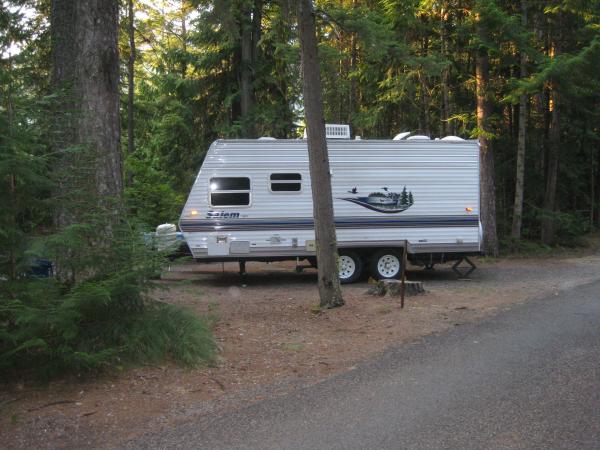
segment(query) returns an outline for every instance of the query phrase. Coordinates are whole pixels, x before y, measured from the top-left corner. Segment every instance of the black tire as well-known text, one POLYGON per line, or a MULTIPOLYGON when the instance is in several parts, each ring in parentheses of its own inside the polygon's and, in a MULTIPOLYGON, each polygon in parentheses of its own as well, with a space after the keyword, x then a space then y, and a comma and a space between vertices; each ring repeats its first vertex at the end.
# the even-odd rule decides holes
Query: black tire
POLYGON ((403 261, 402 254, 402 250, 387 248, 389 249, 382 249, 374 253, 371 258, 371 265, 370 269, 372 277, 378 280, 385 279, 399 279, 402 274, 402 267, 403 261))
POLYGON ((361 276, 363 269, 363 261, 357 253, 351 250, 340 250, 339 255, 340 258, 339 263, 339 276, 341 284, 348 284, 357 281, 361 276))

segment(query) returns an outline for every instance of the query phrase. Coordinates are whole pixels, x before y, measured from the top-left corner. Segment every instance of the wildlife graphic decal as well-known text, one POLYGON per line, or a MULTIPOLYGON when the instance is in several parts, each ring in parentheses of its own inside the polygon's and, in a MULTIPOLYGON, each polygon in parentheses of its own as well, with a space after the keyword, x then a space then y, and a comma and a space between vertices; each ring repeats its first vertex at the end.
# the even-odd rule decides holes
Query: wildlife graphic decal
POLYGON ((388 187, 381 187, 382 191, 368 193, 368 196, 358 196, 359 194, 357 187, 353 187, 348 193, 358 195, 355 197, 338 198, 338 199, 354 203, 375 211, 392 214, 403 212, 412 206, 414 202, 414 198, 412 192, 407 190, 405 185, 401 193, 391 192, 388 187))

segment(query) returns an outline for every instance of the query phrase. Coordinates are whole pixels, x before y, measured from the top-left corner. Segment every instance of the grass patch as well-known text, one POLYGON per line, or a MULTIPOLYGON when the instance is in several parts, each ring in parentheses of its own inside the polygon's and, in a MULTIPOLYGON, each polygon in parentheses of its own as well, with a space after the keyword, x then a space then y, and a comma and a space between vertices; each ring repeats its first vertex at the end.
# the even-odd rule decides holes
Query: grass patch
POLYGON ((125 343, 126 353, 130 359, 146 362, 155 362, 169 359, 179 364, 190 367, 196 367, 214 358, 216 353, 216 346, 210 328, 209 320, 199 318, 192 312, 184 308, 168 304, 160 304, 144 312, 134 324, 125 343))

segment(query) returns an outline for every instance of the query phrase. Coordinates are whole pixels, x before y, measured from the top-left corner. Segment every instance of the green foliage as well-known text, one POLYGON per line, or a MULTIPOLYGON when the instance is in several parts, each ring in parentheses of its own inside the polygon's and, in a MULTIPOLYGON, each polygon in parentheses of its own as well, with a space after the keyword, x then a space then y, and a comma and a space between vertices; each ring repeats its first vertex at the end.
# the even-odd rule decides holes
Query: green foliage
POLYGON ((151 229, 162 223, 177 223, 185 199, 184 195, 175 191, 173 183, 164 173, 153 167, 151 162, 140 159, 137 154, 126 160, 126 171, 132 179, 126 188, 124 193, 126 205, 129 211, 137 220, 151 229))
POLYGON ((170 359, 189 367, 195 367, 214 358, 216 347, 210 331, 210 323, 206 320, 199 320, 195 314, 183 308, 168 304, 156 303, 145 310, 143 315, 132 326, 125 343, 125 352, 131 360, 143 362, 151 361, 158 362, 170 359))
MULTIPOLYGON (((80 373, 103 369, 127 361, 159 361, 166 358, 191 366, 210 358, 214 351, 209 325, 187 311, 149 299, 163 257, 146 249, 141 242, 142 228, 176 220, 185 197, 210 143, 219 138, 259 136, 296 137, 296 123, 302 114, 298 43, 293 2, 246 0, 155 2, 135 1, 137 56, 135 63, 134 150, 125 156, 125 205, 116 200, 91 198, 87 194, 95 161, 85 150, 55 142, 62 122, 74 119, 59 105, 69 105, 63 94, 49 92, 50 38, 48 31, 49 1, 12 0, 0 6, 0 370, 3 375, 33 369, 47 377, 65 370, 80 373), (61 279, 31 279, 28 274, 32 261, 39 257, 53 259, 61 279), (241 111, 241 74, 250 70, 252 106, 245 116, 241 111), (242 63, 242 45, 247 27, 252 26, 252 61, 242 63), (79 218, 57 232, 52 226, 60 213, 79 218), (80 188, 66 193, 57 188, 66 177, 80 188), (77 160, 77 172, 66 163, 59 171, 55 160, 77 160), (30 4, 39 14, 24 13, 30 4), (17 47, 21 53, 8 57, 17 47)), ((379 1, 317 0, 317 28, 327 121, 349 123, 358 136, 387 138, 406 130, 439 137, 446 135, 481 136, 483 131, 477 128, 474 62, 477 50, 489 53, 491 120, 485 135, 494 143, 499 231, 508 235, 513 199, 519 96, 528 95, 528 119, 523 242, 504 241, 505 247, 524 252, 550 250, 538 244, 541 222, 552 222, 560 245, 579 245, 581 235, 600 223, 598 194, 600 128, 600 81, 596 63, 600 54, 600 0, 530 1, 527 24, 521 22, 521 0, 385 0, 379 1), (556 200, 547 212, 542 208, 553 183, 549 183, 550 148, 559 148, 556 200), (550 119, 558 106, 559 142, 550 142, 550 119), (527 54, 527 77, 520 78, 520 54, 527 54)), ((121 56, 129 57, 126 33, 121 33, 121 56)), ((400 199, 412 204, 412 194, 403 190, 400 199)))
POLYGON ((32 96, 24 79, 16 76, 23 71, 13 67, 15 60, 0 61, 0 206, 0 273, 0 277, 5 276, 12 279, 27 271, 31 263, 31 257, 26 250, 31 244, 35 233, 47 223, 50 214, 47 198, 53 185, 47 174, 49 167, 49 158, 44 154, 43 135, 45 128, 44 118, 53 102, 50 96, 37 99, 32 96))
MULTIPOLYGON (((147 148, 129 159, 128 168, 134 177, 126 196, 128 204, 138 217, 130 218, 119 200, 94 196, 90 185, 98 154, 85 146, 71 146, 58 138, 61 128, 77 119, 77 111, 66 112, 61 106, 67 104, 70 97, 66 91, 47 93, 47 73, 35 67, 45 62, 45 40, 29 28, 21 34, 14 21, 24 21, 16 15, 7 15, 0 7, 0 23, 8 22, 8 32, 0 31, 0 374, 3 379, 27 375, 49 378, 62 373, 87 374, 133 362, 170 360, 186 366, 195 366, 211 359, 215 351, 209 323, 187 310, 152 300, 153 280, 165 262, 165 256, 147 247, 143 241, 143 228, 134 224, 142 222, 155 226, 157 221, 176 219, 182 200, 171 185, 172 180, 159 170, 156 158, 162 155, 147 148), (37 258, 52 260, 58 278, 35 278, 30 269, 37 258), (18 56, 5 58, 5 49, 14 44, 23 45, 18 56), (58 215, 68 216, 70 226, 54 227, 58 215)), ((170 125, 183 122, 178 118, 163 126, 175 135, 182 135, 181 129, 170 125)))
POLYGON ((65 372, 84 374, 109 368, 127 361, 147 362, 169 359, 186 366, 195 366, 212 358, 215 348, 208 323, 182 308, 149 300, 148 293, 155 288, 151 280, 163 263, 164 257, 143 245, 141 231, 123 221, 112 225, 110 245, 98 245, 96 241, 101 220, 81 225, 74 225, 47 239, 40 248, 55 261, 64 265, 61 270, 73 275, 66 284, 54 279, 35 279, 23 278, 0 283, 0 373, 8 375, 30 370, 39 376, 46 378, 65 372), (64 256, 65 249, 69 250, 68 258, 64 256))
MULTIPOLYGON (((581 160, 597 159, 599 78, 597 77, 600 2, 558 1, 528 2, 528 22, 522 25, 521 0, 470 0, 466 2, 421 0, 352 1, 342 0, 319 0, 315 2, 325 114, 328 122, 349 123, 354 134, 370 138, 390 138, 399 132, 410 131, 435 137, 450 135, 475 138, 485 136, 493 143, 496 169, 499 233, 509 234, 514 185, 519 95, 526 93, 529 99, 525 201, 535 209, 543 206, 548 167, 550 91, 560 92, 562 139, 570 151, 561 151, 556 208, 570 215, 600 206, 597 198, 592 198, 592 176, 600 178, 597 161, 592 168, 581 160), (486 131, 477 127, 474 59, 477 50, 489 52, 491 117, 486 131), (520 79, 520 53, 527 54, 528 77, 520 79), (558 29, 565 30, 560 35, 560 54, 554 54, 553 41, 558 29)), ((248 137, 248 127, 258 136, 294 137, 303 113, 299 74, 299 57, 293 3, 274 1, 203 0, 177 3, 178 7, 164 9, 139 2, 137 23, 139 56, 136 65, 136 154, 128 155, 127 168, 131 175, 127 198, 133 212, 152 225, 173 216, 167 205, 179 203, 173 197, 185 197, 209 144, 216 138, 248 137), (249 25, 249 14, 261 13, 256 54, 251 63, 253 106, 244 118, 240 109, 243 29, 249 25), (181 18, 187 18, 185 31, 181 18)), ((539 238, 541 215, 526 207, 525 235, 534 240, 539 238)), ((557 230, 571 231, 558 224, 557 230)))
POLYGON ((551 219, 555 227, 557 236, 559 236, 557 243, 559 245, 570 247, 576 247, 583 246, 584 242, 581 237, 585 233, 589 232, 589 218, 576 213, 568 213, 556 211, 555 212, 551 212, 540 209, 534 209, 535 212, 539 220, 546 218, 551 219))
POLYGON ((544 244, 540 242, 523 239, 516 240, 508 238, 505 238, 500 241, 501 252, 506 255, 527 257, 529 256, 536 257, 552 255, 553 249, 551 246, 544 244))

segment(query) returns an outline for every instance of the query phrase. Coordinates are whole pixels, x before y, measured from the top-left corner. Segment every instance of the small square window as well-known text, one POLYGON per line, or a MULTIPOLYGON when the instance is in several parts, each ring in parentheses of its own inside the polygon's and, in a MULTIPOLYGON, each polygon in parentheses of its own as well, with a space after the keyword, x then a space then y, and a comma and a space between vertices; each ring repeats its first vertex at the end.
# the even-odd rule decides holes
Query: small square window
POLYGON ((209 183, 210 205, 222 207, 237 206, 250 206, 250 179, 246 177, 215 177, 210 179, 209 183))
POLYGON ((287 192, 290 193, 296 193, 301 191, 302 183, 302 178, 301 174, 297 173, 275 173, 270 175, 270 189, 272 192, 283 193, 287 192))

